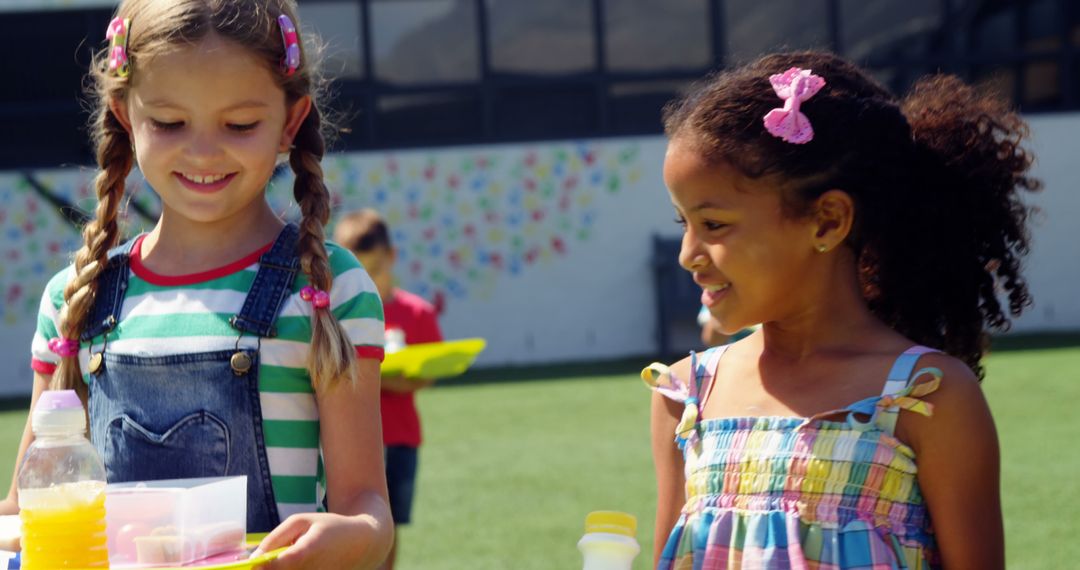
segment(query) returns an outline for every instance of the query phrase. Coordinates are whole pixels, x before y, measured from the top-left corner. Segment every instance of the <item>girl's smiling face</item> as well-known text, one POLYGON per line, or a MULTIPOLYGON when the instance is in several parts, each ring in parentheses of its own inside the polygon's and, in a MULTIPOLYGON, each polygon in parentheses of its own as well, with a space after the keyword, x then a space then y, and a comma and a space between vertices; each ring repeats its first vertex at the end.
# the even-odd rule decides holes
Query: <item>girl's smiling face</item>
POLYGON ((131 133, 140 170, 163 202, 163 219, 178 217, 200 224, 236 220, 266 207, 263 191, 276 165, 278 154, 287 151, 311 104, 307 97, 287 106, 285 94, 275 81, 270 69, 245 48, 212 34, 196 43, 156 57, 136 70, 126 101, 113 101, 109 107, 131 133))
POLYGON ((726 163, 711 165, 687 142, 676 138, 669 143, 662 174, 684 232, 679 260, 703 289, 702 302, 721 325, 724 332, 730 334, 750 325, 795 317, 802 311, 811 295, 822 265, 815 257, 815 222, 812 215, 805 219, 790 218, 784 211, 780 192, 771 178, 749 179, 726 163))

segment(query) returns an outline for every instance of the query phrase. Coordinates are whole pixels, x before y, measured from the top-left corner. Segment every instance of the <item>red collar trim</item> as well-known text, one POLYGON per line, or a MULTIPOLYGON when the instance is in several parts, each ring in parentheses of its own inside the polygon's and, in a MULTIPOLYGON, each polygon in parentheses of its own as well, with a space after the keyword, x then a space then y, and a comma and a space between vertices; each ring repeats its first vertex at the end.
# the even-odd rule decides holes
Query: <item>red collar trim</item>
POLYGON ((196 284, 227 276, 242 270, 257 262, 262 255, 272 247, 273 241, 252 253, 238 260, 217 268, 202 272, 183 275, 162 275, 155 273, 144 266, 141 259, 141 246, 146 234, 142 234, 136 238, 130 253, 130 263, 132 271, 135 275, 153 285, 166 286, 179 286, 196 284))

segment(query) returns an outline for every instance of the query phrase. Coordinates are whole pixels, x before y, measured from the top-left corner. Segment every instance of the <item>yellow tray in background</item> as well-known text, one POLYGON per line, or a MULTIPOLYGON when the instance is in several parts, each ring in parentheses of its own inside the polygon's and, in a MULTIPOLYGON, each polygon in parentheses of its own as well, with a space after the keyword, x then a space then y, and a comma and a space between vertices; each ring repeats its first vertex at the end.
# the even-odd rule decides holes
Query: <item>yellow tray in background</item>
POLYGON ((402 376, 413 379, 434 379, 445 378, 459 375, 466 371, 486 345, 486 341, 480 337, 432 343, 413 344, 395 352, 386 354, 381 367, 381 374, 388 376, 402 376))

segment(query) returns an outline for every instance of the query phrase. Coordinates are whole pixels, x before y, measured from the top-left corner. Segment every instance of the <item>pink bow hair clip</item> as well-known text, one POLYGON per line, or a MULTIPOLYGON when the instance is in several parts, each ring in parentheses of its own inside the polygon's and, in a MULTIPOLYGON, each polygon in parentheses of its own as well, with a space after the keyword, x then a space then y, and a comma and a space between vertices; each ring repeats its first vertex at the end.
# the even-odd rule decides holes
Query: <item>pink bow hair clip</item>
POLYGON ((106 38, 110 43, 109 52, 108 69, 112 72, 116 73, 119 77, 127 77, 130 71, 127 51, 130 23, 130 19, 117 17, 112 20, 108 26, 106 34, 106 38))
POLYGON ((764 117, 764 124, 767 131, 774 136, 793 144, 803 144, 812 140, 814 135, 813 129, 807 116, 800 111, 801 104, 817 93, 826 84, 824 79, 808 70, 793 67, 783 73, 771 75, 769 79, 775 92, 784 102, 784 107, 772 109, 764 117))

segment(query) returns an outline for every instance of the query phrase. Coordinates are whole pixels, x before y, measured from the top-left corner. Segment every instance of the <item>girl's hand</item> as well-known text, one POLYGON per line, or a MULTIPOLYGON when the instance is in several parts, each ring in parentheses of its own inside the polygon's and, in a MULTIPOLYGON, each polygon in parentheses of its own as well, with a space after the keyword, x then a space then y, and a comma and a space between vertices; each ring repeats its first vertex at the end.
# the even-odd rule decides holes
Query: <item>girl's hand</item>
POLYGON ((373 551, 372 545, 380 543, 380 535, 393 529, 380 529, 375 519, 363 515, 348 516, 331 513, 305 513, 291 516, 265 537, 252 557, 283 547, 289 547, 274 560, 258 567, 263 570, 316 569, 375 569, 382 561, 382 552, 373 551))

